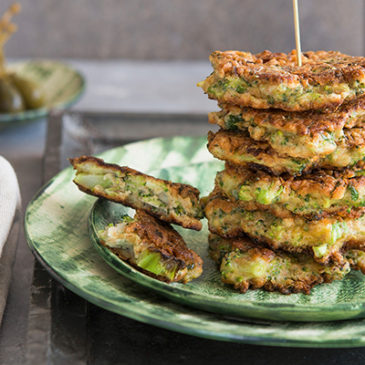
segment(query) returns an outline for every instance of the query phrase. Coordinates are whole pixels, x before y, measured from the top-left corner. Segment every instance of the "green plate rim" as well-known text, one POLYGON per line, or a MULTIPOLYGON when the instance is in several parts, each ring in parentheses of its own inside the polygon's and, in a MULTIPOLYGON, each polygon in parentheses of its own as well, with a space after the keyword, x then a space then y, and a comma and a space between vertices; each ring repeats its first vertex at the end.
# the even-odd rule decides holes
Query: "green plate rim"
MULTIPOLYGON (((73 292, 94 304, 108 310, 135 320, 171 330, 199 337, 225 341, 286 347, 315 347, 319 348, 352 347, 360 347, 365 346, 365 322, 364 325, 364 334, 355 338, 344 338, 329 340, 320 343, 315 337, 310 340, 303 340, 295 338, 286 339, 280 338, 272 338, 270 334, 248 335, 243 334, 239 335, 233 335, 228 331, 222 331, 224 321, 229 328, 232 319, 216 314, 215 322, 220 322, 220 330, 215 332, 209 331, 202 328, 191 328, 188 324, 184 323, 169 322, 162 319, 153 313, 149 313, 149 315, 142 315, 133 307, 128 307, 127 303, 116 306, 88 291, 83 288, 79 288, 73 283, 68 281, 61 273, 54 270, 38 252, 35 247, 29 231, 29 227, 27 223, 31 208, 34 203, 57 178, 61 175, 72 169, 72 167, 67 167, 61 171, 39 189, 27 206, 24 217, 24 226, 27 242, 30 249, 35 256, 53 277, 73 292)), ((306 323, 304 322, 272 322, 272 327, 280 323, 304 325, 321 325, 321 322, 306 323)), ((339 325, 345 322, 350 323, 357 320, 351 320, 344 321, 339 321, 323 322, 334 326, 339 325)), ((209 313, 191 308, 194 312, 198 312, 197 316, 204 316, 209 313)), ((248 319, 242 325, 255 325, 255 320, 248 319)), ((117 147, 104 152, 110 152, 121 147, 117 147)), ((155 138, 154 140, 168 139, 170 138, 155 138)), ((130 144, 142 143, 142 141, 130 144)), ((266 324, 270 321, 264 321, 266 324)))
MULTIPOLYGON (((61 110, 70 108, 78 102, 85 92, 86 88, 86 79, 83 74, 83 73, 78 70, 66 62, 62 62, 49 59, 30 59, 32 60, 20 61, 12 63, 10 65, 16 65, 25 64, 29 62, 33 63, 44 62, 49 62, 60 65, 67 68, 75 74, 80 79, 81 83, 80 88, 78 92, 74 97, 63 103, 56 105, 54 109, 57 110, 61 110)), ((40 108, 38 109, 34 109, 12 114, 8 113, 0 113, 0 123, 8 123, 24 121, 29 120, 29 121, 46 117, 50 112, 53 108, 40 108)))
MULTIPOLYGON (((333 340, 325 342, 305 341, 295 339, 283 340, 278 338, 274 339, 270 337, 243 335, 239 336, 233 335, 228 331, 225 333, 221 332, 213 332, 210 330, 196 329, 192 330, 188 325, 184 325, 184 321, 178 324, 160 319, 160 316, 146 315, 142 315, 126 306, 115 307, 101 298, 97 298, 93 295, 86 291, 82 292, 73 284, 66 280, 49 265, 29 243, 29 237, 26 235, 28 246, 35 257, 53 278, 58 281, 67 288, 84 299, 101 308, 126 317, 140 322, 173 331, 201 338, 229 342, 242 343, 256 345, 274 346, 291 348, 295 347, 302 348, 356 348, 365 346, 365 337, 356 340, 350 339, 333 340)), ((200 311, 199 315, 206 315, 205 311, 200 311)), ((242 323, 250 325, 249 319, 242 323)), ((228 321, 226 318, 222 317, 222 320, 228 321)), ((195 313, 199 310, 194 309, 195 313)))
MULTIPOLYGON (((229 331, 225 332, 214 332, 200 328, 192 328, 183 321, 179 324, 161 319, 161 317, 153 314, 147 315, 140 314, 133 306, 128 306, 128 303, 117 306, 112 305, 101 297, 95 296, 95 294, 85 290, 83 291, 74 284, 63 277, 62 273, 55 271, 36 250, 33 244, 26 224, 30 206, 53 182, 64 170, 62 171, 40 188, 34 197, 28 205, 24 217, 24 224, 26 238, 28 246, 35 257, 53 278, 58 281, 68 289, 91 303, 104 309, 140 322, 152 325, 169 330, 197 337, 228 342, 232 342, 259 345, 286 347, 317 348, 352 348, 365 346, 365 335, 355 340, 352 338, 343 338, 325 342, 309 341, 305 341, 296 339, 284 340, 262 335, 253 336, 244 334, 240 336, 232 335, 229 331)), ((201 316, 207 315, 206 311, 200 311, 197 309, 192 309, 201 316)), ((230 320, 223 317, 217 320, 227 321, 229 325, 230 320)), ((250 325, 249 317, 243 324, 250 325)), ((352 322, 350 321, 335 321, 338 322, 352 322)), ((281 322, 274 322, 274 325, 281 322)), ((322 322, 325 323, 333 323, 331 322, 322 322)), ((314 324, 322 324, 318 322, 314 324)), ((72 169, 70 167, 65 169, 72 169)), ((253 320, 252 324, 255 324, 253 320)))
POLYGON ((298 315, 302 315, 304 319, 299 322, 322 322, 346 320, 365 317, 365 301, 360 304, 354 310, 354 304, 348 303, 336 304, 336 306, 330 305, 324 303, 314 304, 305 304, 277 303, 265 302, 259 303, 255 301, 244 301, 240 302, 235 305, 231 303, 222 306, 224 298, 220 300, 213 297, 209 298, 196 292, 185 291, 185 285, 180 283, 174 283, 170 284, 160 281, 145 274, 120 259, 108 249, 100 244, 95 228, 96 210, 102 204, 108 204, 108 201, 101 199, 97 199, 93 205, 89 213, 88 224, 89 235, 91 242, 105 262, 118 272, 127 278, 141 285, 181 304, 188 305, 203 310, 211 311, 218 314, 227 314, 233 317, 253 318, 268 320, 273 318, 278 311, 282 312, 282 316, 287 318, 274 319, 274 321, 292 321, 297 322, 298 315), (323 311, 331 312, 337 319, 321 319, 321 315, 323 311), (357 315, 348 315, 339 317, 337 313, 351 313, 355 311, 357 315), (243 312, 250 313, 249 316, 244 316, 243 312), (227 313, 228 306, 231 310, 231 313, 227 313), (256 310, 257 315, 250 315, 256 310), (264 310, 263 314, 259 314, 260 310, 264 310), (316 316, 308 319, 312 315, 316 316), (332 311, 334 307, 336 310, 332 311))

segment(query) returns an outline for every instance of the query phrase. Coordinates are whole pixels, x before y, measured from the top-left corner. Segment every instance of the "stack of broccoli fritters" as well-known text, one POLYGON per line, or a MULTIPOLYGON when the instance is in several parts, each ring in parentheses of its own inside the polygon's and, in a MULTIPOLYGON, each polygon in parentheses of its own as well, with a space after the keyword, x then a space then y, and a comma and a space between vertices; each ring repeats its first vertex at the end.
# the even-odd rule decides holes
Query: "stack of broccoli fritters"
POLYGON ((227 162, 225 169, 217 174, 214 191, 205 200, 205 214, 209 222, 211 255, 220 265, 223 280, 244 292, 250 287, 284 292, 309 292, 314 285, 342 278, 353 268, 364 271, 365 220, 365 130, 365 58, 348 56, 337 52, 307 52, 302 55, 303 66, 297 67, 295 51, 289 54, 265 52, 256 55, 235 51, 217 52, 209 57, 214 70, 210 76, 199 84, 210 98, 217 100, 221 111, 208 114, 210 123, 220 126, 219 132, 208 134, 208 149, 216 157, 227 162))

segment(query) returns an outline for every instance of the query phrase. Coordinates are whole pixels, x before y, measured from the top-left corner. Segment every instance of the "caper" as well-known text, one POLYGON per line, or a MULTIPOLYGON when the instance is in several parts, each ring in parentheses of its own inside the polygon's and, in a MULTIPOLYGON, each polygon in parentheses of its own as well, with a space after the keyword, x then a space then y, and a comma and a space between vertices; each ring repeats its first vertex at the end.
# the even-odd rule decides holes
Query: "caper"
POLYGON ((19 75, 20 74, 13 73, 9 74, 9 78, 18 91, 22 96, 27 110, 28 109, 36 109, 45 106, 46 102, 46 97, 43 91, 39 85, 32 80, 19 75))
POLYGON ((5 113, 12 113, 19 112, 24 110, 24 105, 23 100, 21 95, 8 79, 7 77, 0 77, 0 112, 5 113))

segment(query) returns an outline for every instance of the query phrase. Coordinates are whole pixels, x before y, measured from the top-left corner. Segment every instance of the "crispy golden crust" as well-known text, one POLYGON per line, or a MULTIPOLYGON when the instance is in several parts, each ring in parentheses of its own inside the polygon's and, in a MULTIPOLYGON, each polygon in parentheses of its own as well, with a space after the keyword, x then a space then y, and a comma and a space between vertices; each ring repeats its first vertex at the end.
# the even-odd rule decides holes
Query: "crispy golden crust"
POLYGON ((282 53, 273 53, 267 50, 255 55, 248 52, 232 51, 228 51, 224 52, 216 51, 211 54, 210 59, 215 70, 220 73, 232 75, 247 75, 273 83, 293 82, 303 84, 316 84, 325 85, 329 83, 353 82, 364 76, 365 72, 365 58, 346 55, 335 51, 311 51, 302 53, 302 67, 297 66, 296 50, 288 54, 282 53))
POLYGON ((168 224, 153 217, 142 210, 137 210, 134 218, 134 222, 127 228, 126 232, 130 232, 137 233, 141 239, 151 243, 158 252, 165 258, 176 260, 179 264, 180 268, 184 268, 193 265, 198 261, 200 267, 202 265, 202 261, 198 255, 193 251, 187 248, 186 244, 180 234, 168 224))
POLYGON ((311 158, 319 155, 325 156, 335 151, 337 144, 343 137, 343 127, 345 123, 345 117, 341 116, 334 118, 332 124, 327 128, 329 121, 322 116, 327 114, 313 113, 305 113, 308 114, 313 114, 313 118, 310 117, 301 119, 299 115, 304 113, 297 113, 281 112, 273 109, 268 112, 261 110, 257 110, 250 108, 241 108, 231 105, 225 106, 223 111, 209 113, 208 117, 209 123, 219 125, 222 129, 232 131, 240 131, 248 135, 254 140, 260 142, 267 142, 278 154, 283 155, 302 158, 311 158))
MULTIPOLYGON (((228 104, 221 104, 222 110, 218 112, 212 112, 208 114, 208 119, 211 124, 218 124, 223 128, 227 129, 223 119, 228 116, 232 115, 241 117, 243 122, 250 122, 260 126, 269 126, 278 130, 283 131, 302 136, 314 136, 325 131, 333 132, 340 130, 344 127, 350 125, 352 127, 356 125, 354 120, 351 116, 351 110, 356 110, 355 106, 352 108, 346 105, 346 109, 351 109, 347 112, 342 111, 343 107, 336 111, 328 113, 323 113, 314 111, 300 112, 288 112, 275 109, 265 110, 255 109, 247 107, 240 108, 239 106, 228 104), (347 122, 351 120, 351 124, 347 124, 347 122)), ((365 109, 365 98, 363 97, 351 103, 354 105, 361 105, 361 110, 365 109)), ((247 130, 246 126, 236 123, 237 129, 247 130)), ((363 122, 363 117, 355 120, 360 124, 363 122)))
POLYGON ((90 156, 81 156, 81 157, 70 159, 70 161, 77 173, 74 182, 80 190, 88 194, 103 198, 126 205, 135 209, 142 209, 164 221, 180 225, 184 227, 196 230, 200 230, 202 227, 199 203, 199 190, 187 184, 174 183, 170 181, 159 179, 139 172, 128 167, 122 167, 118 165, 106 163, 101 159, 90 156), (83 173, 88 174, 90 170, 97 168, 104 169, 106 173, 111 173, 115 174, 115 178, 122 181, 125 176, 139 177, 149 183, 160 183, 164 185, 164 190, 168 196, 168 201, 180 200, 184 201, 188 206, 185 211, 179 210, 178 213, 174 209, 170 209, 167 213, 161 209, 158 209, 144 202, 140 195, 132 191, 129 191, 127 187, 121 189, 116 193, 111 194, 104 189, 100 188, 89 188, 84 184, 77 181, 78 174, 83 173))
POLYGON ((137 210, 134 218, 132 222, 126 224, 124 231, 125 235, 132 234, 136 234, 150 252, 155 252, 159 253, 166 264, 172 266, 177 266, 176 275, 173 280, 169 280, 163 276, 155 275, 149 271, 144 270, 140 267, 132 260, 124 255, 123 250, 107 246, 102 240, 102 243, 123 260, 127 260, 132 265, 138 269, 151 276, 163 281, 178 281, 186 282, 190 280, 188 269, 194 271, 194 278, 198 277, 202 272, 203 261, 196 253, 187 247, 185 242, 179 233, 172 228, 169 224, 161 221, 153 217, 142 210, 137 210))
POLYGON ((154 247, 164 258, 171 259, 178 262, 180 269, 191 266, 196 266, 202 268, 202 260, 195 252, 189 249, 180 234, 167 223, 160 221, 141 210, 136 210, 135 223, 127 229, 131 232, 137 233, 141 239, 151 243, 154 247))
POLYGON ((317 221, 311 221, 293 214, 289 217, 282 217, 276 216, 270 212, 263 210, 249 211, 238 204, 222 198, 215 190, 205 204, 205 214, 207 218, 210 232, 226 238, 240 237, 246 235, 255 240, 265 243, 275 250, 280 249, 294 253, 306 253, 313 256, 316 261, 321 263, 336 262, 343 262, 341 251, 343 246, 348 242, 359 244, 365 241, 365 234, 362 228, 365 223, 365 214, 355 218, 327 217, 317 221))
POLYGON ((322 158, 319 156, 305 159, 292 157, 278 154, 267 142, 258 142, 241 132, 221 130, 216 133, 209 132, 208 137, 208 150, 217 158, 239 166, 248 167, 252 166, 263 169, 277 175, 287 173, 294 176, 309 172, 311 169, 318 168, 339 169, 354 165, 365 157, 365 129, 357 128, 346 130, 345 137, 339 143, 337 149, 329 155, 322 158))
POLYGON ((254 55, 248 52, 230 51, 216 51, 211 54, 210 60, 214 69, 213 74, 200 84, 209 97, 214 98, 221 102, 253 107, 258 109, 277 108, 290 111, 298 111, 334 108, 346 101, 354 100, 364 92, 365 68, 365 59, 361 57, 354 57, 331 51, 306 52, 302 54, 302 66, 298 67, 296 61, 296 51, 286 54, 267 51, 254 55), (239 84, 240 89, 236 89, 236 84, 227 86, 226 82, 231 79, 244 81, 243 87, 239 84), (218 84, 220 88, 218 95, 212 88, 218 84))
POLYGON ((116 164, 105 163, 103 160, 92 156, 83 156, 69 159, 71 163, 76 170, 77 166, 85 162, 92 162, 99 166, 104 167, 130 175, 141 176, 145 178, 150 178, 156 181, 162 182, 168 186, 175 194, 183 197, 184 198, 195 198, 199 196, 200 192, 198 189, 188 184, 174 183, 170 181, 156 178, 152 176, 145 174, 131 168, 124 166, 120 166, 116 164))
POLYGON ((230 238, 230 239, 222 237, 218 235, 213 233, 209 233, 208 240, 209 245, 208 248, 210 257, 218 264, 220 265, 222 260, 226 255, 228 253, 232 251, 238 250, 244 252, 256 247, 268 248, 264 246, 252 241, 249 237, 245 236, 230 238))
MULTIPOLYGON (((292 159, 280 156, 274 151, 268 143, 264 142, 258 142, 243 134, 230 131, 221 130, 216 133, 210 132, 208 134, 208 149, 213 155, 215 157, 233 164, 246 167, 252 166, 266 169, 276 175, 279 175, 286 172, 293 175, 299 175, 306 169, 309 162, 305 161, 292 162, 292 159)), ((315 165, 313 161, 312 166, 315 165)))
POLYGON ((290 217, 292 213, 303 216, 309 219, 319 219, 334 215, 354 219, 364 214, 365 196, 365 188, 364 163, 362 162, 355 168, 342 171, 328 170, 317 170, 311 173, 296 177, 285 175, 278 177, 256 169, 256 171, 227 164, 225 169, 217 174, 215 184, 215 189, 228 198, 239 203, 248 210, 266 209, 280 217, 290 217))
POLYGON ((264 126, 268 125, 280 130, 303 136, 308 135, 314 136, 325 131, 335 132, 343 128, 352 128, 358 126, 362 127, 365 120, 365 96, 364 96, 342 105, 338 109, 324 113, 319 111, 289 112, 275 109, 265 110, 256 109, 248 107, 241 107, 230 104, 221 104, 222 111, 209 113, 211 115, 210 120, 214 125, 217 122, 212 118, 217 115, 221 117, 228 114, 236 115, 241 114, 244 120, 251 120, 256 124, 260 126, 264 126))
POLYGON ((278 183, 285 188, 295 191, 297 194, 305 196, 305 195, 315 193, 322 194, 330 198, 339 198, 350 184, 358 189, 365 187, 365 176, 362 175, 364 173, 365 169, 364 163, 363 162, 353 167, 342 171, 334 170, 328 170, 321 169, 315 170, 310 173, 295 177, 288 175, 284 175, 280 177, 273 176, 263 171, 255 171, 238 167, 226 163, 225 170, 228 174, 233 175, 240 180, 249 181, 267 180, 270 183, 278 183), (361 175, 357 175, 360 171, 361 175))
POLYGON ((279 251, 275 252, 260 245, 256 244, 246 237, 229 239, 225 239, 210 233, 209 240, 209 247, 212 258, 219 264, 222 275, 222 281, 233 286, 242 292, 246 292, 249 289, 257 289, 262 288, 268 291, 278 291, 283 294, 302 293, 309 294, 311 289, 317 284, 326 283, 341 279, 347 274, 350 268, 364 271, 364 259, 365 253, 357 250, 350 250, 345 253, 346 258, 342 264, 332 264, 325 266, 314 261, 310 256, 302 255, 303 256, 294 255, 279 251))

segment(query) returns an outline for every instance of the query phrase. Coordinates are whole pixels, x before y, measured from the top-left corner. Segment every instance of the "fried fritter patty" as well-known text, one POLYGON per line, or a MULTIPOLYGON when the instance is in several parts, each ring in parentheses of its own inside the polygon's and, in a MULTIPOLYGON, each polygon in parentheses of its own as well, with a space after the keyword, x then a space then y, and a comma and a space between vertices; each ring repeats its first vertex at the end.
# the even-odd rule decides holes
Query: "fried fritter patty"
POLYGON ((249 108, 241 108, 237 106, 225 104, 220 112, 213 112, 208 115, 210 123, 219 125, 222 128, 228 130, 239 130, 249 133, 250 137, 256 141, 265 141, 279 154, 288 156, 304 158, 312 158, 319 155, 324 156, 329 154, 335 151, 338 145, 344 137, 344 128, 362 127, 365 119, 365 97, 362 97, 357 100, 342 106, 336 111, 331 113, 307 112, 288 112, 271 109, 272 110, 260 110, 249 108))
POLYGON ((241 166, 248 166, 255 165, 267 170, 276 175, 287 173, 291 175, 300 175, 314 168, 321 168, 338 169, 354 165, 365 157, 365 129, 359 128, 353 128, 345 131, 344 136, 338 143, 336 150, 332 153, 322 158, 318 156, 306 159, 287 156, 278 154, 267 142, 258 142, 241 132, 221 130, 216 133, 209 132, 208 137, 208 150, 217 158, 241 166))
POLYGON ((302 54, 302 67, 297 66, 295 50, 288 54, 267 51, 254 55, 248 52, 230 51, 221 52, 216 51, 211 54, 210 58, 214 71, 208 78, 198 84, 210 98, 227 103, 259 109, 276 108, 289 111, 319 110, 332 109, 346 101, 354 100, 365 93, 365 57, 354 57, 332 51, 306 52, 302 54))
POLYGON ((102 244, 108 248, 121 259, 127 261, 133 266, 147 274, 163 281, 170 282, 188 282, 200 276, 202 272, 202 259, 193 251, 187 247, 182 237, 170 225, 155 218, 141 210, 137 210, 133 219, 128 216, 124 216, 121 222, 114 225, 109 225, 103 230, 97 233, 102 244))
POLYGON ((268 291, 278 291, 283 294, 300 293, 310 294, 310 290, 317 284, 326 283, 342 279, 350 270, 350 266, 365 273, 365 252, 357 250, 350 250, 345 253, 345 260, 341 265, 337 264, 323 265, 315 262, 311 256, 302 254, 298 255, 281 252, 275 252, 262 246, 255 245, 251 240, 246 237, 230 239, 226 239, 214 234, 210 234, 209 239, 209 251, 212 258, 219 264, 223 282, 233 285, 235 289, 237 289, 244 293, 249 289, 255 289, 262 288, 268 291))
POLYGON ((219 264, 223 282, 233 285, 235 289, 237 289, 244 293, 250 288, 255 289, 262 288, 268 291, 278 291, 283 294, 300 293, 309 294, 312 287, 318 284, 331 282, 335 280, 341 280, 350 270, 350 265, 346 260, 340 265, 336 264, 324 265, 315 262, 311 256, 307 255, 297 255, 280 252, 275 252, 264 247, 255 245, 251 240, 245 237, 232 239, 224 239, 217 235, 211 234, 209 237, 209 248, 212 258, 219 264))
POLYGON ((288 176, 277 177, 262 171, 254 171, 250 169, 233 167, 227 163, 225 169, 216 175, 215 187, 225 196, 231 200, 239 201, 247 210, 267 209, 280 216, 285 217, 293 213, 305 216, 310 219, 318 219, 327 215, 339 214, 343 217, 353 215, 352 208, 363 208, 365 204, 365 166, 363 162, 356 168, 342 171, 318 170, 310 174, 304 175, 298 177, 288 176))
POLYGON ((205 214, 208 220, 210 231, 223 237, 228 238, 238 237, 246 234, 252 238, 267 243, 272 249, 282 249, 289 252, 301 253, 305 252, 313 256, 316 261, 326 264, 330 260, 336 262, 344 261, 340 251, 346 242, 351 241, 360 247, 365 240, 365 214, 363 210, 359 216, 349 218, 331 217, 313 221, 308 220, 297 215, 285 218, 278 217, 268 211, 263 210, 249 211, 238 204, 222 198, 213 194, 208 200, 205 206, 205 214))
POLYGON ((200 230, 202 226, 200 219, 204 216, 199 201, 199 190, 187 184, 174 183, 147 175, 127 167, 123 167, 113 164, 109 164, 98 158, 87 156, 71 159, 71 163, 76 171, 74 182, 82 191, 92 195, 105 198, 131 207, 135 209, 142 209, 162 220, 170 223, 174 223, 190 229, 200 230))

